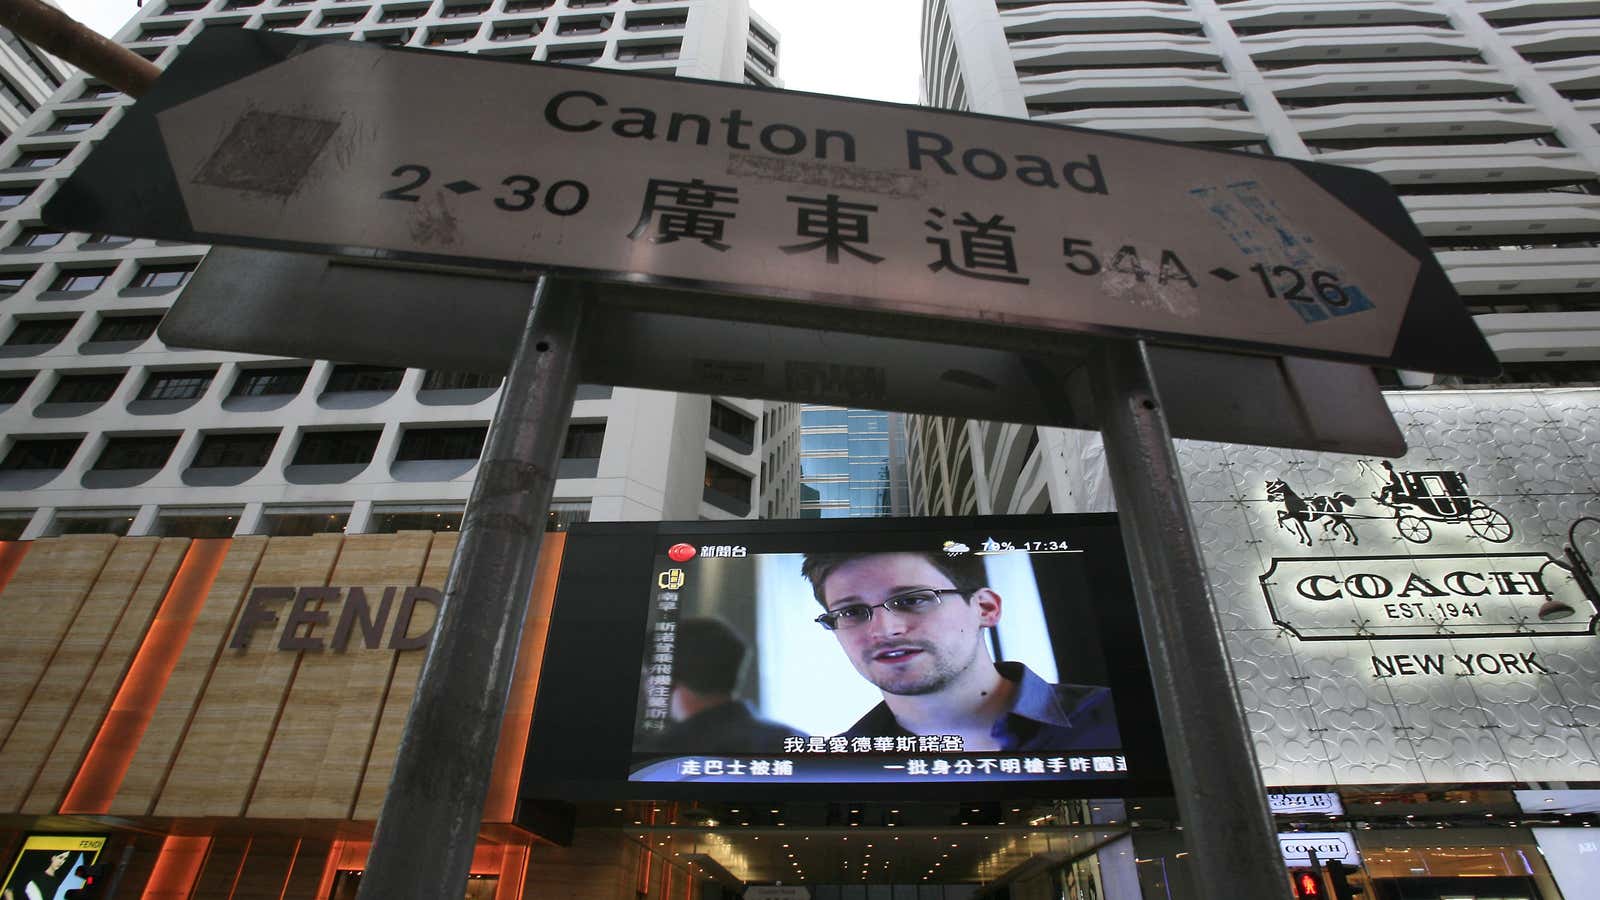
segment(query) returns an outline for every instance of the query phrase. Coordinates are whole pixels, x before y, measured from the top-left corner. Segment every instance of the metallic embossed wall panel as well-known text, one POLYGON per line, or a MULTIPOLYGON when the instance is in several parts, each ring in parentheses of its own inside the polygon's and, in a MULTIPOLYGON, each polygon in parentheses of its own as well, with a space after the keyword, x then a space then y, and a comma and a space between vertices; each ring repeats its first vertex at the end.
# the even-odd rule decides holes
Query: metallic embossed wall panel
MULTIPOLYGON (((1600 516, 1600 390, 1411 392, 1388 397, 1411 448, 1389 473, 1377 459, 1219 444, 1183 443, 1181 450, 1194 516, 1266 782, 1278 786, 1579 780, 1600 780, 1600 643, 1592 628, 1596 611, 1560 564, 1569 528, 1582 516, 1600 516), (1267 591, 1306 606, 1321 605, 1329 622, 1346 616, 1348 637, 1308 640, 1274 619, 1267 591), (1538 586, 1572 603, 1576 614, 1556 622, 1540 622, 1538 586), (1269 498, 1269 483, 1280 480, 1311 508, 1328 496, 1341 519, 1300 508, 1283 494, 1269 498), (1262 585, 1275 561, 1309 558, 1322 560, 1279 567, 1296 575, 1262 585), (1491 614, 1504 624, 1496 637, 1462 632, 1491 614), (1444 587, 1440 566, 1472 572, 1451 581, 1471 597, 1444 587), (1408 575, 1431 566, 1433 574, 1400 597, 1408 575), (1515 554, 1501 577, 1485 554, 1515 554), (1322 581, 1302 582, 1307 566, 1328 574, 1322 581), (1435 556, 1465 557, 1446 564, 1416 559, 1435 556), (1415 604, 1407 620, 1399 604, 1415 604)), ((1578 546, 1592 562, 1600 559, 1600 522, 1577 527, 1578 546)))

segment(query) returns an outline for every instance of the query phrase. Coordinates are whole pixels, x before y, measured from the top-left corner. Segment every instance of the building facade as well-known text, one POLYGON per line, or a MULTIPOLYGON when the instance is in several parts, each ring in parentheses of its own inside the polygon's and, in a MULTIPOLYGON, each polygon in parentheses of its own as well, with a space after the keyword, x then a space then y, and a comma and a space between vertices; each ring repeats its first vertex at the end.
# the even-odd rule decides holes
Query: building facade
POLYGON ((801 518, 864 517, 906 515, 904 477, 903 414, 846 407, 805 404, 800 407, 800 446, 801 518))
MULTIPOLYGON (((0 27, 0 140, 5 140, 15 134, 67 79, 72 70, 55 58, 24 42, 8 29, 0 27)), ((7 194, 2 202, 16 205, 25 198, 26 194, 17 194, 14 202, 10 200, 13 194, 7 194)))
MULTIPOLYGON (((1363 2, 1040 2, 933 0, 925 5, 922 35, 926 102, 940 106, 1366 168, 1392 182, 1507 370, 1502 384, 1585 384, 1600 378, 1600 293, 1600 139, 1595 67, 1600 64, 1600 13, 1589 3, 1363 2)), ((970 435, 966 423, 921 419, 911 423, 913 507, 936 512, 1074 510, 1082 479, 1057 478, 1059 467, 1035 461, 1036 454, 1082 455, 1058 430, 981 425, 970 435), (971 465, 978 477, 945 482, 947 470, 971 465)), ((1380 374, 1392 387, 1449 386, 1460 380, 1400 371, 1380 374)))
MULTIPOLYGON (((53 100, 20 118, 0 152, 0 191, 13 198, 0 225, 0 431, 0 534, 11 538, 88 532, 174 536, 278 535, 457 528, 488 424, 499 400, 499 376, 261 357, 166 347, 153 331, 206 254, 206 246, 63 232, 41 224, 39 209, 132 100, 81 73, 63 81, 53 100)), ((741 2, 601 0, 362 3, 328 0, 177 0, 145 4, 116 39, 163 66, 202 28, 238 27, 649 73, 776 84, 778 37, 741 2)), ((550 526, 586 519, 736 518, 798 511, 798 484, 761 480, 764 458, 786 471, 795 464, 796 443, 762 427, 766 405, 756 400, 580 385, 563 452, 550 526)))
MULTIPOLYGON (((1595 679, 1568 654, 1589 652, 1597 619, 1593 596, 1578 593, 1568 549, 1593 557, 1595 473, 1584 447, 1600 357, 1600 227, 1600 81, 1600 8, 1591 3, 1369 2, 1042 2, 927 0, 923 16, 924 100, 932 105, 1370 169, 1393 184, 1506 369, 1494 384, 1408 372, 1379 372, 1410 451, 1388 461, 1224 444, 1178 442, 1193 517, 1268 789, 1343 798, 1338 815, 1279 808, 1287 848, 1326 830, 1350 846, 1357 897, 1582 897, 1593 888, 1571 876, 1585 842, 1568 797, 1521 795, 1553 784, 1592 788, 1593 715, 1585 711, 1595 679), (1514 588, 1519 559, 1537 583, 1521 605, 1488 613, 1473 579, 1514 588), (1540 808, 1551 812, 1538 838, 1494 822, 1540 808), (1434 580, 1462 586, 1474 597, 1454 597, 1434 580), (1332 514, 1303 515, 1310 504, 1331 504, 1332 514)), ((1098 434, 918 415, 908 425, 911 506, 919 514, 1097 511, 1115 507, 1098 434)), ((1136 837, 1145 897, 1182 885, 1180 846, 1136 837)))

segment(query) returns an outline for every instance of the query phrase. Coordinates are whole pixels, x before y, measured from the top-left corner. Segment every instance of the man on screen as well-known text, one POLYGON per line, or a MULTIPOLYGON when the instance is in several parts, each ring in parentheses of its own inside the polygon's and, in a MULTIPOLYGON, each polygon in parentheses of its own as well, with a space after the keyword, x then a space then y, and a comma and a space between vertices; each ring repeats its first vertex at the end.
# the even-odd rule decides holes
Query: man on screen
POLYGON ((677 624, 675 647, 677 656, 670 694, 670 726, 651 743, 650 749, 658 752, 689 753, 765 754, 780 751, 785 738, 799 733, 794 729, 756 716, 748 704, 734 693, 748 652, 745 643, 734 629, 718 618, 685 618, 677 624))
POLYGON ((1105 687, 1048 683, 1020 663, 991 661, 982 631, 1000 621, 1003 598, 989 586, 982 558, 971 556, 951 558, 934 552, 807 554, 802 569, 824 611, 815 621, 833 632, 856 671, 881 690, 884 699, 846 732, 847 738, 916 735, 959 735, 965 751, 1010 751, 1108 749, 1121 746, 1109 690, 1105 687))

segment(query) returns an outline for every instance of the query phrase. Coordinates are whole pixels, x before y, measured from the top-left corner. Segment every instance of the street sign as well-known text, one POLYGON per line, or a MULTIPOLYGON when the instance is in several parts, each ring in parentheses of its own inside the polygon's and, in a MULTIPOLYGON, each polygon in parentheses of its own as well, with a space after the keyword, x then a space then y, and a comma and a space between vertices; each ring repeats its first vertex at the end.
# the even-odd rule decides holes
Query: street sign
POLYGON ((225 29, 207 29, 191 44, 45 206, 47 222, 81 230, 506 271, 544 269, 606 280, 693 288, 788 303, 743 300, 747 317, 777 317, 791 304, 831 309, 832 330, 861 330, 863 320, 842 310, 983 324, 972 338, 998 344, 1009 329, 1118 336, 1370 362, 1428 371, 1490 375, 1495 359, 1391 189, 1370 172, 1009 119, 714 83, 225 29))
MULTIPOLYGON (((923 331, 918 338, 825 331, 825 320, 778 324, 711 317, 728 299, 664 288, 606 284, 591 288, 577 373, 583 382, 799 402, 818 402, 984 420, 1091 429, 1099 427, 1092 403, 1071 389, 1092 339, 1064 334, 1015 351, 971 344, 969 325, 923 331)), ((218 247, 207 255, 161 324, 159 335, 169 345, 394 366, 504 373, 509 369, 530 293, 527 281, 368 265, 315 255, 218 247), (382 340, 351 341, 351 336, 382 336, 382 340)), ((1158 346, 1150 351, 1174 436, 1193 439, 1395 457, 1406 447, 1370 369, 1355 364, 1158 346)))

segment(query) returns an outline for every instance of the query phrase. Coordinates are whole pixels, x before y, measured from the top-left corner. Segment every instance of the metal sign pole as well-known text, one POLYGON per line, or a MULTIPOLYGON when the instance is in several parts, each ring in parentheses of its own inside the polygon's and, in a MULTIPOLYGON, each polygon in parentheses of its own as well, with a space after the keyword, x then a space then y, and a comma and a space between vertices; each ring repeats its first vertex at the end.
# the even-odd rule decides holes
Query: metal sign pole
POLYGON ((1170 764, 1201 898, 1286 898, 1289 889, 1265 795, 1206 576, 1166 418, 1152 378, 1145 342, 1110 340, 1091 365, 1091 388, 1101 428, 1170 764))
POLYGON ((463 896, 477 839, 485 799, 562 446, 576 386, 576 347, 581 316, 579 298, 558 290, 549 276, 539 277, 520 343, 487 436, 433 636, 397 755, 393 777, 381 810, 357 900, 433 900, 463 896))

